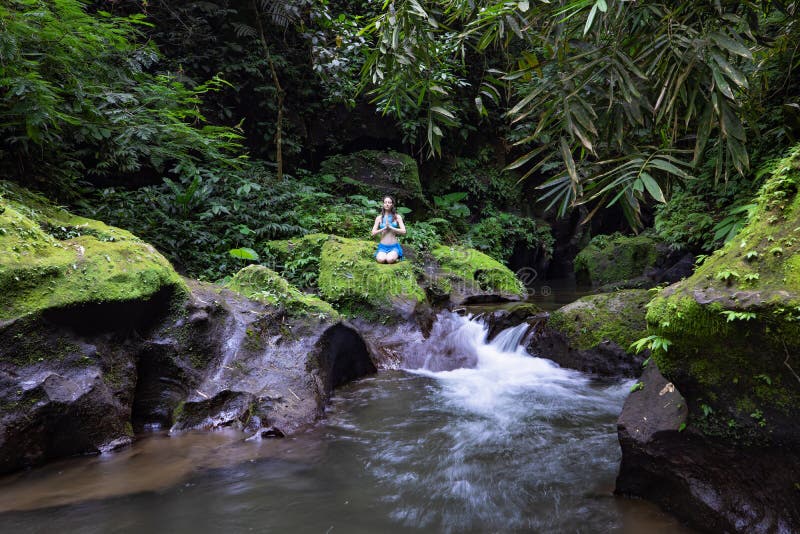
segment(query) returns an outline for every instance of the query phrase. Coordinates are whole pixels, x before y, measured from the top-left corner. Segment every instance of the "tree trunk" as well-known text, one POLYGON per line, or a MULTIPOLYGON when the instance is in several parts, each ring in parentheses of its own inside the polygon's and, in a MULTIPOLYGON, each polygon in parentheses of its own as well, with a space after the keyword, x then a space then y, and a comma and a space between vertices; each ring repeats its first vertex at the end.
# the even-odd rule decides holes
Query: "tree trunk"
POLYGON ((282 122, 283 120, 285 92, 280 83, 265 35, 264 28, 261 19, 261 14, 255 0, 251 0, 251 5, 255 14, 255 17, 260 39, 265 57, 268 62, 273 82, 275 86, 277 94, 277 119, 275 137, 274 135, 276 151, 277 179, 283 180, 282 137, 282 122))

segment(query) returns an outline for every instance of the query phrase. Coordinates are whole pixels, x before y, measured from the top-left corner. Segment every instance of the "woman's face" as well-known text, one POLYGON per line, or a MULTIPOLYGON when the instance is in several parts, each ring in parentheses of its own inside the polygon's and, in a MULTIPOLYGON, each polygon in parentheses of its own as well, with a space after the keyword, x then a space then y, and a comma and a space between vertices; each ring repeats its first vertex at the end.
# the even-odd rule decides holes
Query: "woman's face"
POLYGON ((393 206, 393 202, 391 198, 386 196, 383 200, 383 209, 387 212, 391 210, 393 206))

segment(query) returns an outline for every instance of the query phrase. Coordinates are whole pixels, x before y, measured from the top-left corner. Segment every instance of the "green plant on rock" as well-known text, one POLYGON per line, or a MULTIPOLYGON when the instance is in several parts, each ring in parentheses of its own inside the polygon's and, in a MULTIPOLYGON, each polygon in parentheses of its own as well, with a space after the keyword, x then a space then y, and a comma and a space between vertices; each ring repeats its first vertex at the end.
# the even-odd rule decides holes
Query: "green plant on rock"
POLYGON ((725 317, 727 322, 740 321, 749 321, 757 318, 757 314, 754 312, 749 312, 729 310, 724 310, 719 313, 725 317))
POLYGON ((729 284, 740 277, 739 273, 733 270, 728 269, 724 269, 717 272, 715 276, 716 279, 720 280, 729 284))
POLYGON ((634 350, 637 354, 642 352, 643 350, 647 349, 651 351, 651 353, 666 352, 668 351, 669 347, 672 343, 669 339, 658 335, 651 335, 644 337, 637 340, 630 345, 630 349, 634 350))
POLYGON ((441 239, 436 226, 429 222, 423 221, 416 223, 408 229, 408 233, 403 237, 403 245, 407 244, 413 247, 417 252, 425 254, 429 252, 440 243, 441 239))

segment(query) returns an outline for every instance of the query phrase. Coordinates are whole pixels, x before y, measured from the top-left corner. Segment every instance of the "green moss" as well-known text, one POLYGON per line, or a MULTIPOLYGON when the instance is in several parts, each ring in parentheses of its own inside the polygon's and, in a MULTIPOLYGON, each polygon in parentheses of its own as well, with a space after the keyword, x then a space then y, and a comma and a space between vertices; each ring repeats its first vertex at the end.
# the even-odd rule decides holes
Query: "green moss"
POLYGON ((599 235, 592 239, 589 245, 579 252, 574 261, 574 268, 578 282, 594 285, 600 285, 629 280, 643 275, 645 269, 655 264, 657 258, 656 241, 647 235, 625 236, 617 233, 612 235, 599 235))
POLYGON ((571 346, 581 350, 591 349, 606 341, 612 341, 627 350, 633 342, 647 335, 647 327, 645 319, 646 305, 652 297, 650 291, 633 289, 604 294, 586 296, 552 313, 548 321, 548 327, 562 332, 568 339, 571 346))
POLYGON ((800 149, 799 145, 787 158, 776 165, 775 173, 765 184, 758 196, 756 212, 742 231, 724 247, 708 257, 691 278, 669 287, 650 304, 647 316, 648 324, 653 332, 672 341, 669 351, 655 356, 662 373, 675 382, 687 399, 701 428, 708 433, 750 441, 763 440, 783 422, 800 416, 800 390, 797 379, 791 371, 800 371, 800 363, 794 355, 800 351, 800 222, 800 202, 798 196, 800 149), (714 410, 708 414, 698 412, 703 404, 714 410), (773 252, 780 246, 780 254, 773 252))
POLYGON ((225 286, 250 298, 270 305, 284 307, 290 314, 299 315, 316 315, 327 318, 338 319, 338 314, 330 304, 312 295, 306 294, 291 285, 277 273, 263 266, 257 265, 251 265, 239 271, 225 286))
POLYGON ((524 296, 524 287, 511 270, 492 258, 476 250, 463 247, 436 246, 432 251, 432 255, 439 264, 444 273, 453 277, 453 281, 457 281, 477 285, 482 291, 494 291, 511 296, 524 296))
POLYGON ((175 407, 173 410, 172 415, 172 423, 174 423, 179 420, 182 415, 184 411, 185 403, 185 401, 180 401, 175 407))
POLYGON ((418 283, 413 265, 406 260, 393 264, 378 264, 374 258, 375 244, 372 242, 333 236, 323 245, 320 262, 319 283, 320 293, 325 299, 335 303, 343 311, 362 313, 369 309, 390 311, 402 302, 415 305, 425 299, 424 292, 418 283))
POLYGON ((46 309, 92 302, 124 301, 146 299, 165 287, 171 287, 178 292, 187 292, 184 283, 165 258, 154 249, 128 232, 96 221, 75 216, 48 204, 46 200, 8 183, 0 182, 0 319, 19 317, 46 309))

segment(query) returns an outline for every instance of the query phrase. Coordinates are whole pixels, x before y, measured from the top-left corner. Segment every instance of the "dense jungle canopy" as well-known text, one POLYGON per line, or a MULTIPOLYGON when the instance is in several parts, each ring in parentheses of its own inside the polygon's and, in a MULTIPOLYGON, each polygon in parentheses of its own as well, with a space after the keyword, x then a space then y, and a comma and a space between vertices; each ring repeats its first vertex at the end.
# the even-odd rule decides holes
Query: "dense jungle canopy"
MULTIPOLYGON (((799 24, 795 2, 625 2, 608 0, 530 1, 400 0, 381 2, 290 0, 244 0, 189 2, 166 0, 7 0, 0 4, 0 163, 2 176, 43 192, 85 214, 127 228, 158 246, 184 273, 212 280, 229 275, 251 258, 270 259, 264 241, 317 232, 364 237, 379 200, 344 173, 333 157, 370 149, 393 150, 413 156, 420 166, 420 192, 404 202, 414 226, 407 242, 423 252, 439 242, 469 244, 516 266, 559 254, 551 229, 566 219, 590 229, 586 234, 647 230, 677 249, 708 253, 736 233, 746 219, 763 176, 800 135, 799 24)), ((302 263, 288 267, 286 277, 304 287, 314 285, 302 263)))

